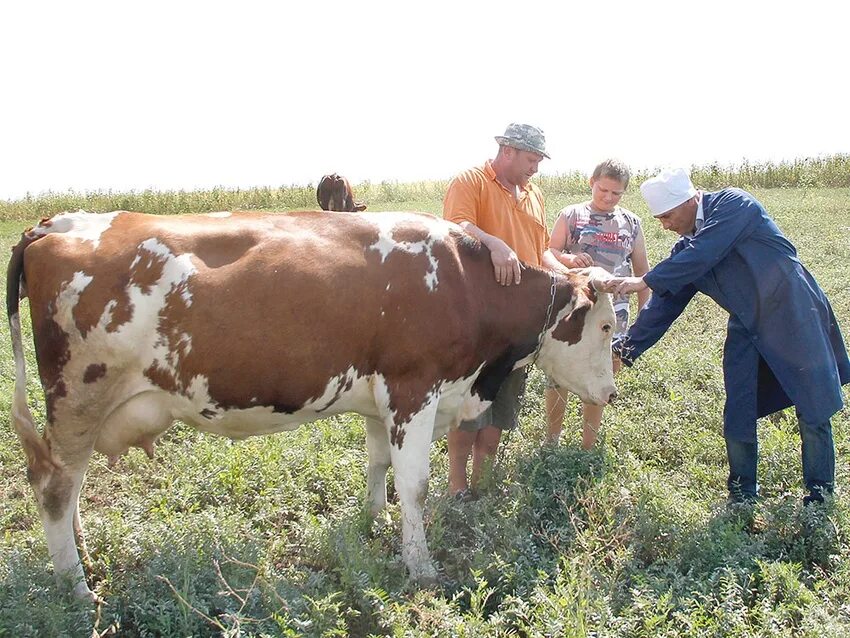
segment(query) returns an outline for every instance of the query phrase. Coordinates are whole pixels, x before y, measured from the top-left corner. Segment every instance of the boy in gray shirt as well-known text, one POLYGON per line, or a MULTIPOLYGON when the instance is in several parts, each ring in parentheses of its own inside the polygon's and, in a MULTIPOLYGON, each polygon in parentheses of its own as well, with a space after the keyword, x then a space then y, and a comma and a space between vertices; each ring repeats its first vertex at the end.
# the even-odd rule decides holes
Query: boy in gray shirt
MULTIPOLYGON (((616 276, 643 276, 649 269, 645 243, 640 220, 636 215, 618 204, 628 185, 630 177, 629 169, 618 160, 608 159, 597 165, 590 179, 592 200, 569 206, 560 211, 551 234, 549 249, 568 268, 599 266, 616 276)), ((556 443, 562 430, 567 394, 565 390, 547 381, 546 399, 547 421, 547 439, 556 443)), ((596 442, 604 407, 583 403, 583 424, 582 447, 589 450, 596 442)), ((625 334, 629 323, 629 302, 627 296, 615 296, 613 300, 617 319, 616 334, 625 334)), ((638 308, 642 308, 649 298, 649 290, 638 293, 638 308)), ((620 361, 615 358, 613 364, 617 373, 620 361)))

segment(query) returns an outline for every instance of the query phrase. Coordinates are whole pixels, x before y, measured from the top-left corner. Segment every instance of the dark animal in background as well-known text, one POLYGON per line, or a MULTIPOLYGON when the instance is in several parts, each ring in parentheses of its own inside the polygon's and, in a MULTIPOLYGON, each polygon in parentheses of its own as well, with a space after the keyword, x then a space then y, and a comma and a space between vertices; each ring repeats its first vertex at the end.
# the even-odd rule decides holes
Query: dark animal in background
POLYGON ((346 212, 358 212, 366 209, 366 204, 355 201, 352 190, 348 181, 345 177, 332 173, 334 174, 324 175, 320 181, 317 188, 317 199, 320 206, 323 210, 346 212))

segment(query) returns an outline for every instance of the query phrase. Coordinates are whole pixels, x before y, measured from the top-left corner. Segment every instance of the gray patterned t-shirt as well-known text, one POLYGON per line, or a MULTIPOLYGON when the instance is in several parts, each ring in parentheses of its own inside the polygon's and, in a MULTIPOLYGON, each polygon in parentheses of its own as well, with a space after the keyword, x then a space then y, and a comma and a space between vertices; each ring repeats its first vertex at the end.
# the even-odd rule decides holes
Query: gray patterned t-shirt
MULTIPOLYGON (((616 276, 632 276, 631 256, 635 244, 642 236, 641 220, 632 212, 618 206, 610 213, 599 212, 593 209, 589 202, 567 206, 559 212, 559 217, 563 217, 567 227, 566 245, 562 247, 553 247, 572 254, 588 253, 596 264, 616 276)), ((624 332, 628 324, 629 301, 627 296, 615 296, 613 300, 617 319, 617 332, 624 332)))

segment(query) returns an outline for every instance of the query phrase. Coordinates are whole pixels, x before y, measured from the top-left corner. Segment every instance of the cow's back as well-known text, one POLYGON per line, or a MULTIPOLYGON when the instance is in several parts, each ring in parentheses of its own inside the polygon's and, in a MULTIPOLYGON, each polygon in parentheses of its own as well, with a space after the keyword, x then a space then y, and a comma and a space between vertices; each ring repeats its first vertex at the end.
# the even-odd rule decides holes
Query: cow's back
POLYGON ((179 399, 179 417, 192 421, 192 412, 212 421, 233 410, 269 409, 278 414, 294 414, 312 401, 312 409, 330 412, 364 408, 346 401, 346 392, 357 392, 357 381, 378 374, 390 386, 407 388, 394 399, 400 412, 414 412, 435 382, 467 377, 477 366, 468 323, 469 281, 458 253, 458 228, 427 215, 399 214, 352 215, 300 212, 283 214, 252 213, 206 216, 157 216, 118 213, 96 238, 70 233, 51 234, 28 247, 25 264, 42 378, 51 407, 68 398, 69 383, 85 391, 72 394, 95 410, 90 397, 158 390, 179 399))

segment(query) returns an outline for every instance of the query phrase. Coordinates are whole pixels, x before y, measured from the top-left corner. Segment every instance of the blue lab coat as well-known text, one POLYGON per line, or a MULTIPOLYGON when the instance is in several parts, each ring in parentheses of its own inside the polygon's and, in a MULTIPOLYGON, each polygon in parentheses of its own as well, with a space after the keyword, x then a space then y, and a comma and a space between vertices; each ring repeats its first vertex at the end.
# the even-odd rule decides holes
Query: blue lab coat
POLYGON ((763 206, 750 194, 731 187, 720 191, 703 193, 704 226, 691 238, 681 237, 667 257, 643 277, 654 294, 626 335, 614 341, 614 349, 628 366, 663 335, 697 291, 706 294, 730 314, 723 359, 726 400, 724 411, 724 436, 735 440, 756 441, 756 419, 794 404, 805 422, 822 423, 843 406, 841 386, 850 382, 850 362, 836 318, 823 291, 797 257, 796 250, 767 214, 763 206))

